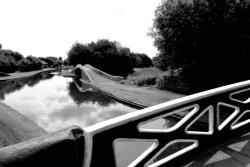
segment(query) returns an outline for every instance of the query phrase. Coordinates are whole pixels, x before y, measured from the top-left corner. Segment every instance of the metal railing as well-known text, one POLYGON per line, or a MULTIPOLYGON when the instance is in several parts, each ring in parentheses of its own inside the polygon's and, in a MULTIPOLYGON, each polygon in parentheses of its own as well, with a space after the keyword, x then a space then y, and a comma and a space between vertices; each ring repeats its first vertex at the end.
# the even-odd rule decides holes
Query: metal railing
POLYGON ((222 143, 226 140, 243 132, 248 131, 250 120, 250 80, 214 89, 184 97, 141 110, 125 115, 85 128, 85 147, 84 166, 89 166, 93 167, 98 166, 127 166, 131 167, 136 166, 142 166, 155 167, 168 165, 175 166, 188 162, 201 153, 222 143), (177 115, 182 116, 178 118, 182 118, 171 122, 171 118, 177 115), (142 145, 142 149, 138 152, 137 148, 142 145), (128 156, 134 154, 133 158, 128 156), (202 121, 202 126, 199 125, 202 121))

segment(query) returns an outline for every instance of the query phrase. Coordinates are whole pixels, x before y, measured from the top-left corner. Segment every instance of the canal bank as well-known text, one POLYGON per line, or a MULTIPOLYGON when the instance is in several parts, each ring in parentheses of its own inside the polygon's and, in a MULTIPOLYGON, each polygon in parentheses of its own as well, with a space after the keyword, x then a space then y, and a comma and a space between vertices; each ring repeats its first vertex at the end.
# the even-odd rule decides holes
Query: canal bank
POLYGON ((47 132, 32 121, 15 110, 5 104, 0 102, 0 148, 3 147, 26 141, 31 139, 45 135, 47 132))
MULTIPOLYGON (((45 135, 47 132, 42 128, 28 118, 24 116, 9 106, 1 102, 0 103, 0 134, 0 147, 3 147, 26 141, 31 139, 45 135)), ((48 68, 46 69, 28 72, 21 72, 11 73, 7 75, 0 77, 0 82, 3 82, 11 80, 21 79, 33 76, 40 73, 55 70, 52 68, 48 68)))
POLYGON ((8 76, 4 76, 0 77, 0 81, 12 80, 17 79, 23 78, 30 77, 37 74, 48 71, 52 71, 56 69, 53 68, 48 68, 40 70, 25 72, 21 72, 9 73, 8 76))

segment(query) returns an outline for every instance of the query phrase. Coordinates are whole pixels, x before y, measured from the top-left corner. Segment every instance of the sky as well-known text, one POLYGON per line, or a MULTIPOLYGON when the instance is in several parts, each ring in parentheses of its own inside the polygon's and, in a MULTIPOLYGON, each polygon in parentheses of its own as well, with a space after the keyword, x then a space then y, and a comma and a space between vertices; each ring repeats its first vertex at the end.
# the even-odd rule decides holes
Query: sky
POLYGON ((146 35, 153 24, 154 12, 161 0, 0 0, 1 4, 0 16, 1 20, 0 29, 0 41, 3 49, 10 49, 19 52, 25 56, 31 55, 37 57, 42 57, 53 56, 67 58, 67 53, 75 42, 86 44, 99 39, 108 39, 114 41, 120 42, 122 46, 130 48, 131 52, 144 53, 151 57, 156 56, 157 50, 154 46, 152 37, 146 35))

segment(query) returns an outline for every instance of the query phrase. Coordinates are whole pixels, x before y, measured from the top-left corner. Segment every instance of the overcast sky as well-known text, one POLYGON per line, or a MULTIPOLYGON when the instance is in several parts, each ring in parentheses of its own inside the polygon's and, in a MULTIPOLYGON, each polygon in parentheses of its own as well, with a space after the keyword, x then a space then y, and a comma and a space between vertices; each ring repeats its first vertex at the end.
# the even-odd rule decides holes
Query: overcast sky
POLYGON ((153 39, 147 35, 148 32, 153 23, 154 15, 154 11, 161 1, 162 0, 0 0, 1 4, 0 16, 1 20, 0 29, 0 42, 4 49, 9 49, 17 51, 24 55, 24 56, 31 55, 38 57, 54 56, 66 58, 67 54, 73 43, 77 41, 84 44, 104 38, 120 42, 123 46, 128 47, 135 52, 145 53, 151 57, 155 56, 157 51, 153 44, 153 39))

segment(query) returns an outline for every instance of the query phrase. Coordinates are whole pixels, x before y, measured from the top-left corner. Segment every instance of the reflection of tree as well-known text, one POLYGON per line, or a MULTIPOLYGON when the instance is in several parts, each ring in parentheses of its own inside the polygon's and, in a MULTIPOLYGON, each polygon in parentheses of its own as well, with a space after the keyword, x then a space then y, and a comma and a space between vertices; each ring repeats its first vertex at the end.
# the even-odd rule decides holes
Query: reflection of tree
POLYGON ((30 86, 31 87, 35 86, 38 83, 42 80, 46 80, 51 78, 55 75, 51 75, 48 73, 50 73, 49 71, 47 72, 40 73, 30 77, 26 78, 19 79, 6 81, 2 82, 0 82, 0 99, 3 100, 4 100, 6 94, 8 94, 16 91, 21 89, 22 88, 26 85, 30 86))
MULTIPOLYGON (((98 92, 93 92, 87 91, 83 93, 78 90, 74 82, 70 82, 69 85, 69 94, 77 105, 80 105, 81 103, 96 102, 100 105, 103 106, 110 106, 108 105, 112 104, 116 102, 98 92)), ((83 83, 80 85, 85 85, 86 88, 87 86, 83 83)))

